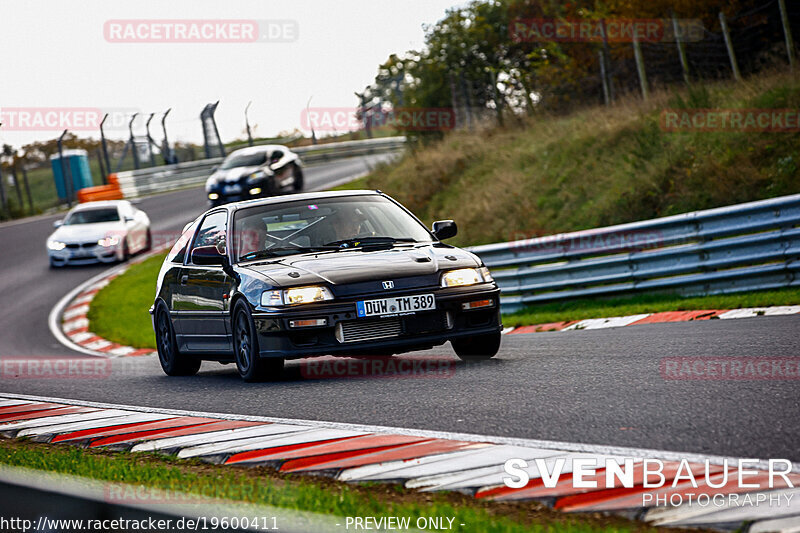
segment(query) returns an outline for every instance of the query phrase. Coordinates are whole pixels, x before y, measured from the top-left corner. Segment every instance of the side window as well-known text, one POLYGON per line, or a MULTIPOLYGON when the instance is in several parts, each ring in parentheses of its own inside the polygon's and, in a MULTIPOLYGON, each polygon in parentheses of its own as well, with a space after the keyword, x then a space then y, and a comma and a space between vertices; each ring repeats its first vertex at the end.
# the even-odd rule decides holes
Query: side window
POLYGON ((194 233, 195 225, 191 224, 181 235, 177 240, 168 254, 167 260, 176 263, 183 263, 188 243, 193 233, 194 233))
POLYGON ((284 154, 283 152, 279 150, 274 150, 276 151, 273 151, 270 157, 270 164, 276 163, 278 161, 283 158, 284 154))
POLYGON ((207 215, 202 222, 195 238, 192 248, 203 246, 214 246, 221 241, 225 240, 227 220, 227 211, 218 211, 207 215))

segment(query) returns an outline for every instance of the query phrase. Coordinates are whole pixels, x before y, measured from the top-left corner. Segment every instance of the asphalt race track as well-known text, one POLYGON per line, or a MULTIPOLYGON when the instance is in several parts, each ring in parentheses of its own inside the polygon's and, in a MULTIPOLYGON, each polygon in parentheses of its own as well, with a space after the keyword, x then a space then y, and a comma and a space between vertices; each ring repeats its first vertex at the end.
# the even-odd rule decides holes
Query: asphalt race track
MULTIPOLYGON (((288 362, 285 378, 275 383, 243 384, 233 367, 205 362, 198 377, 167 378, 154 357, 113 359, 109 372, 99 379, 14 379, 0 375, 0 391, 4 392, 199 411, 320 420, 666 450, 732 456, 800 460, 800 398, 797 378, 783 380, 697 381, 663 379, 660 368, 665 357, 797 357, 800 353, 800 315, 644 325, 613 329, 505 336, 499 358, 485 363, 458 363, 449 346, 392 359, 395 364, 439 370, 397 377, 365 376, 345 368, 319 378, 332 368, 317 360, 288 362)), ((0 356, 76 356, 52 338, 46 324, 49 310, 64 294, 105 267, 73 268, 52 272, 47 265, 44 242, 56 216, 0 227, 0 324, 0 356)), ((197 189, 143 199, 139 206, 150 214, 155 231, 175 231, 205 208, 202 193, 197 189)), ((356 172, 358 163, 344 161, 306 171, 308 189, 315 189, 356 172)))

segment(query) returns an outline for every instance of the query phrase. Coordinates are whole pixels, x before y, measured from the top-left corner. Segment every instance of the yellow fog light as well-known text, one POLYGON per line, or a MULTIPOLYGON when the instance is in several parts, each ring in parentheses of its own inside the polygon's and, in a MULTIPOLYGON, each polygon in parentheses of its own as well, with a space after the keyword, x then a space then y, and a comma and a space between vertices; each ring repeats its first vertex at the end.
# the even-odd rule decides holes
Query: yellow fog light
POLYGON ((211 200, 215 200, 219 198, 219 194, 217 193, 210 193, 209 192, 208 197, 211 200))
POLYGON ((259 188, 253 188, 249 190, 250 195, 257 195, 261 193, 263 189, 259 188))

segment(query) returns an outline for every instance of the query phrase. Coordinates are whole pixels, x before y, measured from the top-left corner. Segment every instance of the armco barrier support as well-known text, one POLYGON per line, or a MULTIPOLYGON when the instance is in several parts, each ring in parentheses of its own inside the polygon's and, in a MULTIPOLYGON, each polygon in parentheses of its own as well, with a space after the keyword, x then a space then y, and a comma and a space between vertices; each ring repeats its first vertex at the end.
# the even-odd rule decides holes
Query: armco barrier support
MULTIPOLYGON (((126 198, 133 198, 144 195, 165 192, 204 183, 214 167, 222 162, 222 157, 201 160, 117 173, 122 194, 126 198)), ((355 141, 349 141, 293 148, 291 150, 300 155, 304 164, 311 166, 338 159, 352 157, 396 152, 404 149, 406 137, 388 137, 384 138, 355 141)))
POLYGON ((490 267, 501 290, 502 312, 514 312, 527 305, 575 298, 658 292, 671 292, 683 295, 705 295, 800 286, 800 194, 609 227, 471 248, 490 267))

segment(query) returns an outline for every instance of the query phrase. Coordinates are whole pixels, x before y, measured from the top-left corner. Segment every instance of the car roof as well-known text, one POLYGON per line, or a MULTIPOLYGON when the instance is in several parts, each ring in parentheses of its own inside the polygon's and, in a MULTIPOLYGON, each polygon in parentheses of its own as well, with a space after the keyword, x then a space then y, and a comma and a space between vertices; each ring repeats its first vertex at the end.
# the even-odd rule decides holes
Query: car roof
POLYGON ((296 201, 307 201, 326 198, 347 197, 368 195, 379 196, 385 196, 381 191, 373 190, 347 190, 343 191, 325 191, 304 193, 280 195, 262 199, 247 200, 224 205, 229 210, 234 210, 263 205, 274 205, 296 201))
POLYGON ((97 208, 116 208, 121 205, 130 204, 130 202, 126 200, 104 200, 102 201, 94 201, 82 203, 75 206, 71 211, 77 211, 90 209, 97 208))
POLYGON ((230 153, 228 156, 229 157, 236 155, 248 155, 262 153, 266 153, 271 152, 277 149, 286 150, 290 150, 286 146, 273 144, 269 144, 267 145, 261 145, 249 147, 238 149, 230 153))

